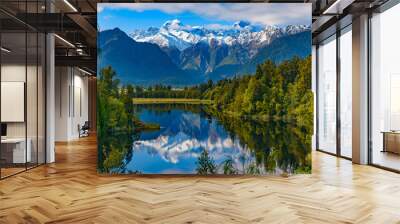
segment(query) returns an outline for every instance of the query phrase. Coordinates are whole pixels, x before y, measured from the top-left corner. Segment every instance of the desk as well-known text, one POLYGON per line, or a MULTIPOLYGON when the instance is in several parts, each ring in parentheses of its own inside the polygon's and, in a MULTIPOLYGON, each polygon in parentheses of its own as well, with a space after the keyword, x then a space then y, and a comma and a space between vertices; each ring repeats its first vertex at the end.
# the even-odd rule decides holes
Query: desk
POLYGON ((400 132, 398 131, 388 131, 384 132, 380 132, 383 133, 383 151, 381 152, 390 152, 398 154, 400 154, 400 132))
POLYGON ((12 163, 16 164, 21 163, 31 162, 31 139, 27 138, 27 143, 26 152, 25 149, 25 138, 4 138, 6 139, 1 139, 2 151, 2 156, 8 163, 12 163))

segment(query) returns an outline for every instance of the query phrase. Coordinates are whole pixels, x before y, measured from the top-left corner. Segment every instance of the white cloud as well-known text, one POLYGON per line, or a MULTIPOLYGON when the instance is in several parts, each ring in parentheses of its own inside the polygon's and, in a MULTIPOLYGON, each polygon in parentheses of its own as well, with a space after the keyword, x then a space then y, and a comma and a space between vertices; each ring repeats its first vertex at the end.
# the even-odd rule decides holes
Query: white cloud
POLYGON ((298 24, 311 25, 311 3, 98 3, 98 11, 101 12, 104 8, 111 9, 128 9, 133 11, 140 12, 147 10, 158 10, 170 14, 174 14, 184 12, 191 12, 207 18, 214 18, 229 21, 234 21, 243 20, 262 25, 281 25, 298 24))
POLYGON ((107 20, 111 19, 114 17, 111 15, 106 15, 102 17, 104 18, 102 19, 107 20))
POLYGON ((207 29, 213 30, 228 29, 232 27, 230 25, 214 24, 208 24, 204 26, 207 29))

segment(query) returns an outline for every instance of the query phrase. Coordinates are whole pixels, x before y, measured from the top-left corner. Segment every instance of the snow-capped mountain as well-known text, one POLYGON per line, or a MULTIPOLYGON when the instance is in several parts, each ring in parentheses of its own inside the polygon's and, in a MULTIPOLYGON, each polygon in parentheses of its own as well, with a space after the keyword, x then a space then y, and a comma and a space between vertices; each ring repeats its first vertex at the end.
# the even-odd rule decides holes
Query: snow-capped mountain
POLYGON ((200 42, 204 42, 209 44, 226 45, 231 46, 237 44, 239 44, 249 50, 250 56, 257 54, 257 48, 270 43, 275 39, 287 35, 292 35, 304 31, 309 30, 310 26, 300 25, 291 25, 284 27, 270 26, 262 27, 248 23, 250 22, 242 21, 235 22, 231 27, 214 27, 192 26, 182 24, 179 20, 175 19, 175 20, 165 22, 160 28, 151 27, 146 30, 136 30, 129 35, 137 42, 147 42, 156 44, 163 48, 176 48, 181 51, 182 51, 200 42))
POLYGON ((184 25, 178 20, 172 20, 164 23, 160 28, 152 27, 142 30, 137 30, 129 35, 117 28, 100 32, 98 37, 103 59, 100 66, 106 66, 110 65, 117 70, 120 80, 124 82, 149 85, 154 84, 170 84, 175 86, 196 84, 201 83, 210 79, 215 81, 226 78, 254 73, 258 65, 270 60, 276 63, 280 63, 293 57, 305 57, 310 55, 311 50, 310 46, 311 38, 310 26, 294 25, 283 27, 271 26, 261 27, 244 21, 240 21, 228 26, 224 25, 192 26, 184 25))
POLYGON ((169 21, 165 22, 161 28, 151 27, 146 30, 136 30, 130 35, 135 41, 140 42, 147 42, 154 43, 158 45, 163 48, 168 47, 175 47, 181 51, 187 48, 193 44, 199 41, 201 36, 196 33, 196 28, 185 26, 178 20, 169 21), (191 32, 193 29, 193 33, 191 32))

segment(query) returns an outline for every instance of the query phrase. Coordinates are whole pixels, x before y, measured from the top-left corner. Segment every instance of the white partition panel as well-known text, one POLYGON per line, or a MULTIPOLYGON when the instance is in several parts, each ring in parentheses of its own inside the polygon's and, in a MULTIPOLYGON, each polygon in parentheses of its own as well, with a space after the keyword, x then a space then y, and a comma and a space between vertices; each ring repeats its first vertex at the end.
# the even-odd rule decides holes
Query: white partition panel
POLYGON ((25 82, 1 82, 1 122, 24 122, 24 110, 25 90, 25 82))

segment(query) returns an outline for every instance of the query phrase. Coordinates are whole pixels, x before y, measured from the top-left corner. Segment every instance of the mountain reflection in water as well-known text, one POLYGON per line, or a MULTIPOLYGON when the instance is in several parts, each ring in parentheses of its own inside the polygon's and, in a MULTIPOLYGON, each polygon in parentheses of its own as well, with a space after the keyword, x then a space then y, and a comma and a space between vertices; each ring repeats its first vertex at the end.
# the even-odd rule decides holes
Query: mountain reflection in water
POLYGON ((163 173, 174 174, 195 174, 202 163, 198 162, 202 154, 206 149, 209 162, 215 165, 217 174, 227 174, 227 167, 235 174, 258 174, 309 173, 311 169, 311 136, 308 130, 303 130, 295 126, 279 122, 260 122, 229 117, 209 112, 205 106, 177 104, 153 104, 149 105, 136 105, 135 109, 140 120, 146 123, 160 123, 161 129, 156 131, 142 132, 133 144, 132 153, 125 159, 123 173, 130 173, 134 172, 146 174, 159 174, 163 173))

